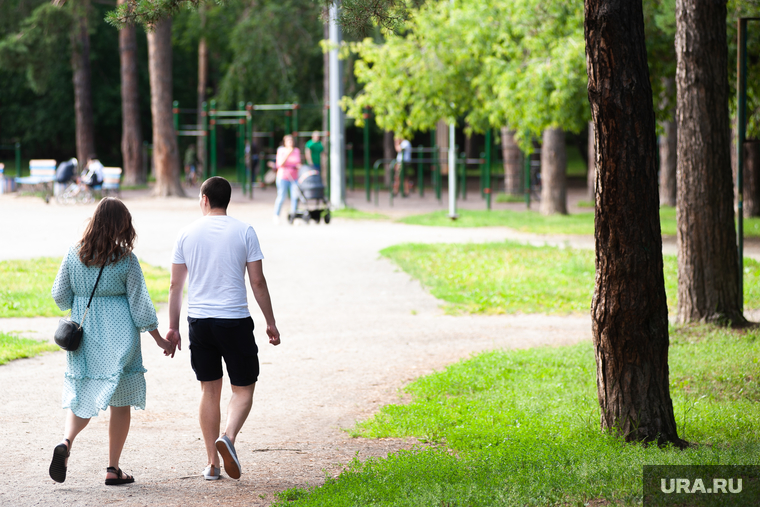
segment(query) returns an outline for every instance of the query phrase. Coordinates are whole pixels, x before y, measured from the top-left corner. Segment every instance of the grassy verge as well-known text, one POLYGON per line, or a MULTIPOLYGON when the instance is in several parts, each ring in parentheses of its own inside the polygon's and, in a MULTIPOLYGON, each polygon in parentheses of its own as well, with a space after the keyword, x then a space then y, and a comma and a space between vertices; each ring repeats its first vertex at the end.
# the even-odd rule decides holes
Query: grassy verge
POLYGON ((631 444, 599 431, 599 409, 596 399, 595 366, 591 343, 568 347, 486 352, 415 381, 406 388, 413 401, 407 405, 390 405, 352 430, 352 435, 372 438, 412 436, 433 445, 361 463, 355 459, 338 478, 328 478, 324 487, 283 492, 278 505, 309 506, 389 505, 400 506, 443 506, 586 505, 593 500, 626 505, 641 505, 643 464, 733 464, 760 465, 760 363, 760 331, 739 332, 705 327, 672 330, 670 356, 671 391, 680 436, 698 445, 683 451, 631 444))
POLYGON ((16 359, 36 356, 43 352, 60 350, 60 348, 52 343, 24 338, 13 335, 0 332, 0 365, 16 359))
MULTIPOLYGON (((0 261, 0 318, 19 317, 52 317, 64 315, 57 307, 51 296, 50 291, 61 262, 61 258, 38 258, 29 260, 0 261)), ((147 286, 154 304, 168 301, 169 277, 169 272, 162 268, 141 263, 147 286)))
MULTIPOLYGON (((446 302, 445 310, 449 313, 463 312, 492 314, 509 313, 543 313, 558 314, 574 312, 588 312, 594 285, 594 252, 589 250, 549 247, 537 247, 510 242, 478 244, 402 244, 383 249, 381 254, 398 264, 402 269, 422 283, 436 297, 446 302)), ((746 257, 744 278, 745 304, 747 308, 760 308, 760 263, 746 257)), ((664 260, 664 279, 669 309, 675 309, 677 290, 677 261, 675 256, 665 255, 664 260)))
POLYGON ((386 220, 390 218, 386 215, 379 213, 361 211, 354 208, 345 208, 343 209, 331 211, 331 216, 335 218, 362 219, 360 220, 386 220))
MULTIPOLYGON (((399 220, 400 222, 415 225, 457 227, 508 227, 523 232, 544 234, 594 235, 594 211, 585 212, 569 215, 558 215, 544 216, 535 211, 491 210, 460 210, 458 220, 451 220, 446 211, 442 211, 405 217, 399 220)), ((676 213, 675 208, 664 207, 660 209, 661 228, 663 236, 676 236, 676 213)), ((744 237, 760 237, 760 218, 749 218, 744 220, 744 237)))

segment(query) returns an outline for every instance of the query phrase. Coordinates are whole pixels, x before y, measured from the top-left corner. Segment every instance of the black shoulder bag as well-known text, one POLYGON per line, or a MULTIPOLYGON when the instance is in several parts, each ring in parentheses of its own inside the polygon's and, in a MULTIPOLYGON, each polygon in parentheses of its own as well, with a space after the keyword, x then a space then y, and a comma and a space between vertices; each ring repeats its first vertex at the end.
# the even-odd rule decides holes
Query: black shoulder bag
POLYGON ((60 319, 54 337, 55 342, 64 350, 69 351, 74 351, 78 349, 83 335, 83 331, 82 324, 86 316, 93 298, 97 286, 105 266, 105 263, 101 268, 94 286, 84 314, 82 318, 82 323, 77 323, 73 321, 68 317, 60 319))

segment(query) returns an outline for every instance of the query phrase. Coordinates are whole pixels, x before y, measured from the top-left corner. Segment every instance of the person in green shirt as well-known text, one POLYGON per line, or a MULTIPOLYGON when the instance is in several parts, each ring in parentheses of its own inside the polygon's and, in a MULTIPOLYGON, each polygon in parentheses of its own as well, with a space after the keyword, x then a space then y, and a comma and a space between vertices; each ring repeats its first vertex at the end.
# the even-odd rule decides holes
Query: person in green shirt
POLYGON ((310 140, 305 144, 305 152, 307 163, 321 173, 321 155, 324 150, 324 147, 320 140, 320 134, 318 131, 314 131, 310 140))

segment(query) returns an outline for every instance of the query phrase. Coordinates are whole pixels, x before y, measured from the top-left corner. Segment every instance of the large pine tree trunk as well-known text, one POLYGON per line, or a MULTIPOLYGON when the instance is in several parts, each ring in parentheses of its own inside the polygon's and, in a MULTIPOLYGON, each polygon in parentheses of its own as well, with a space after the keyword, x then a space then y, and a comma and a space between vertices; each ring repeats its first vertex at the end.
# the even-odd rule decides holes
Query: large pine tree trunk
MULTIPOLYGON (((142 146, 143 140, 140 121, 140 113, 138 93, 137 50, 136 30, 134 26, 127 25, 119 31, 119 43, 121 70, 122 127, 121 147, 123 163, 124 184, 129 185, 144 184, 148 178, 143 166, 142 155, 142 146)), ((119 0, 119 6, 127 0, 119 0)))
POLYGON ((176 134, 173 124, 172 101, 172 59, 171 36, 171 19, 166 19, 157 23, 154 31, 148 33, 149 66, 151 90, 151 111, 153 131, 153 148, 156 183, 153 193, 158 196, 185 196, 180 181, 180 164, 176 134))
POLYGON ((676 67, 678 140, 677 176, 678 322, 717 321, 739 324, 746 323, 740 305, 739 270, 734 223, 733 194, 731 174, 726 21, 726 0, 676 0, 676 67))
POLYGON ((647 60, 641 0, 585 0, 585 32, 589 99, 597 138, 595 198, 596 279, 591 313, 597 372, 598 399, 602 410, 601 428, 619 433, 627 440, 683 443, 678 437, 671 399, 669 393, 667 307, 663 274, 662 249, 658 206, 655 121, 647 60))
POLYGON ((515 131, 511 130, 507 127, 501 127, 502 153, 505 177, 505 194, 516 195, 524 192, 522 178, 523 171, 521 161, 521 152, 514 138, 515 131))
POLYGON ((566 173, 567 163, 565 139, 565 132, 560 128, 549 128, 544 131, 541 152, 541 198, 539 208, 540 213, 544 215, 561 214, 567 214, 566 181, 566 173))
POLYGON ((587 153, 587 199, 592 202, 595 200, 595 173, 596 156, 595 133, 593 121, 589 121, 588 126, 587 153))
MULTIPOLYGON (((206 8, 205 4, 200 4, 198 8, 202 34, 198 46, 198 73, 197 96, 197 125, 202 126, 204 121, 203 110, 203 103, 206 99, 206 93, 208 86, 208 49, 205 36, 206 18, 206 8)), ((196 141, 196 152, 200 167, 196 167, 197 175, 207 174, 206 167, 207 155, 206 151, 207 141, 205 136, 199 136, 196 141)))
POLYGON ((73 25, 70 36, 72 52, 71 61, 73 72, 73 84, 75 99, 75 128, 77 157, 81 168, 86 164, 87 160, 95 155, 93 116, 91 88, 90 43, 88 28, 89 0, 80 0, 74 4, 73 13, 73 25))
MULTIPOLYGON (((397 155, 394 145, 394 131, 385 131, 383 141, 383 159, 395 159, 397 155)), ((390 188, 392 180, 392 172, 391 170, 392 164, 390 163, 385 164, 384 181, 386 187, 390 188)))
POLYGON ((676 174, 677 166, 677 123, 674 121, 667 121, 662 124, 664 132, 659 146, 660 162, 660 202, 661 206, 666 206, 675 207, 677 194, 676 174))

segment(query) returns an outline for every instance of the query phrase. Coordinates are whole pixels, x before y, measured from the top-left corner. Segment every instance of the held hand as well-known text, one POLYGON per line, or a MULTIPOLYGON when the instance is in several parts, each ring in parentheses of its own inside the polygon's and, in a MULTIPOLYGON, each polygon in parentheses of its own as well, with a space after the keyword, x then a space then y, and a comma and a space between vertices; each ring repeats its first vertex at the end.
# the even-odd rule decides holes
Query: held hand
POLYGON ((269 343, 275 346, 281 344, 280 338, 280 334, 276 326, 277 325, 267 325, 266 332, 269 337, 269 343))
MULTIPOLYGON (((170 328, 167 333, 166 338, 173 346, 180 350, 181 350, 181 337, 179 331, 176 329, 172 329, 170 328)), ((173 358, 173 352, 172 355, 173 358)))
POLYGON ((167 356, 174 357, 176 347, 170 342, 164 338, 159 339, 161 340, 156 340, 157 344, 164 350, 164 355, 167 356))

